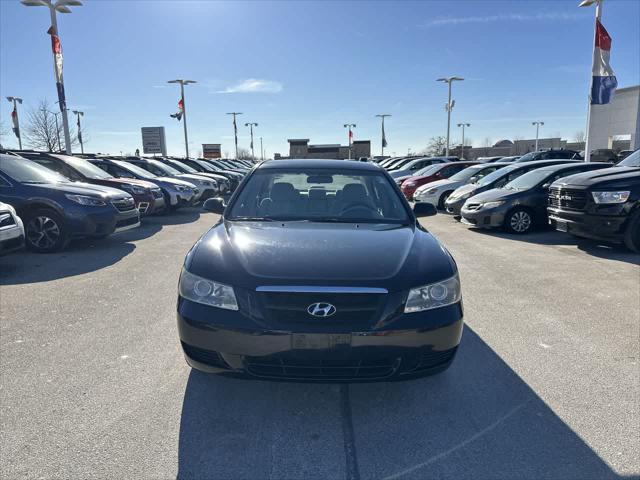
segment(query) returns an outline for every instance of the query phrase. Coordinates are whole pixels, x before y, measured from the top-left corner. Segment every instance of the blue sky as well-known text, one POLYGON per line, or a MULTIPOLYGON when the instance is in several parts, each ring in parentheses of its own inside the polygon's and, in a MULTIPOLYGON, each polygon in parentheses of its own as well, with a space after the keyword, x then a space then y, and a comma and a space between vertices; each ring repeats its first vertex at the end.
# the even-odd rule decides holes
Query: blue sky
MULTIPOLYGON (((388 153, 421 150, 431 137, 446 133, 446 86, 434 80, 445 75, 460 75, 467 80, 455 85, 452 123, 471 122, 467 135, 476 145, 505 138, 531 138, 534 134, 533 119, 546 122, 540 135, 572 139, 576 132, 584 129, 590 72, 594 9, 577 7, 578 1, 537 1, 309 2, 119 1, 87 0, 70 15, 58 15, 68 106, 85 111, 84 123, 91 140, 86 150, 115 153, 131 152, 141 145, 140 126, 165 126, 169 153, 184 154, 182 125, 168 116, 175 111, 180 90, 165 81, 179 77, 197 80, 199 84, 187 87, 187 106, 191 151, 197 154, 201 143, 223 143, 223 151, 233 152, 233 128, 226 112, 240 111, 240 145, 249 147, 247 122, 259 122, 255 137, 263 136, 267 154, 288 152, 287 138, 310 138, 313 143, 347 143, 344 123, 356 123, 355 139, 372 139, 374 154, 379 153, 380 133, 375 113, 392 113, 387 121, 388 153)), ((0 94, 24 97, 23 110, 36 106, 40 99, 56 100, 50 44, 48 12, 43 8, 26 8, 16 0, 0 0, 0 94)), ((602 21, 613 38, 611 62, 621 87, 640 84, 640 2, 633 0, 607 0, 602 21)), ((1 118, 5 131, 9 126, 11 105, 4 99, 0 105, 1 118)), ((10 133, 2 142, 12 147, 16 140, 10 133)), ((459 128, 453 127, 452 141, 460 141, 459 128)))

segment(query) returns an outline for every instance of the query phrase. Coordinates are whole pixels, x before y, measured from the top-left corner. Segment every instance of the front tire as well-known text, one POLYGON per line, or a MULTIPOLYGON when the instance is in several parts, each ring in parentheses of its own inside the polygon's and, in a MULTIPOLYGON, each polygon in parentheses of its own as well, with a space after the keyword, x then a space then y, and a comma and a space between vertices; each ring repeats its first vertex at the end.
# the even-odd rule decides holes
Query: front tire
POLYGON ((440 198, 438 204, 438 209, 443 210, 445 210, 445 203, 449 196, 451 195, 452 191, 448 191, 448 192, 443 193, 440 198))
POLYGON ((624 238, 624 243, 627 248, 633 252, 640 253, 640 211, 637 211, 631 218, 627 227, 624 238))
POLYGON ((532 229, 534 225, 534 218, 532 214, 529 210, 522 208, 515 208, 506 215, 504 223, 504 228, 508 233, 517 234, 519 235, 529 233, 532 229))
POLYGON ((27 248, 38 253, 49 253, 61 250, 65 247, 68 242, 68 232, 61 215, 51 209, 39 209, 27 215, 25 222, 25 240, 27 248))

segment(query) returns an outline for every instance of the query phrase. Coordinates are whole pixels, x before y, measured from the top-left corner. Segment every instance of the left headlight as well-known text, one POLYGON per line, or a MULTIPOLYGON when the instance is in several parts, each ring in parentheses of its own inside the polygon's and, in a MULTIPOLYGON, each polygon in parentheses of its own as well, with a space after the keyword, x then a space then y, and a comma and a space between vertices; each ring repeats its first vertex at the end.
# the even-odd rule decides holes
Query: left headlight
POLYGON ((143 187, 135 185, 126 184, 121 186, 122 189, 130 193, 138 195, 142 195, 146 193, 146 189, 143 187))
POLYGON ((179 284, 179 293, 182 297, 194 302, 219 308, 234 310, 238 310, 238 307, 233 287, 222 284, 200 277, 189 272, 183 268, 181 274, 179 284))
POLYGON ((456 275, 444 281, 416 288, 410 290, 405 306, 404 313, 412 313, 437 308, 457 303, 461 298, 461 291, 459 278, 457 274, 456 275))
POLYGON ((99 198, 90 196, 70 194, 65 194, 66 198, 76 203, 87 206, 104 206, 107 204, 99 198))
POLYGON ((592 196, 596 204, 612 204, 625 203, 628 199, 630 195, 630 191, 602 191, 598 192, 592 192, 592 196))
POLYGON ((482 203, 482 208, 488 209, 493 208, 495 208, 504 204, 506 202, 504 201, 494 201, 492 202, 487 202, 483 204, 482 203))

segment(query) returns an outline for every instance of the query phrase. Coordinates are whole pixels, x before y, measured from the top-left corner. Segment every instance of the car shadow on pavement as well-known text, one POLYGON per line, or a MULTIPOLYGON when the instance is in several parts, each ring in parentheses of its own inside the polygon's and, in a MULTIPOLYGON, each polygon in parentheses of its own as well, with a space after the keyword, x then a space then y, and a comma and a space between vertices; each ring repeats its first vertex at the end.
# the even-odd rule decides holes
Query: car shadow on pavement
POLYGON ((640 255, 629 250, 621 244, 606 243, 593 240, 576 237, 549 229, 542 229, 523 235, 510 234, 496 229, 482 229, 471 227, 466 227, 473 233, 487 235, 513 241, 517 241, 539 245, 558 246, 576 246, 578 250, 595 257, 629 263, 635 265, 640 265, 640 255))
MULTIPOLYGON (((227 478, 306 478, 419 479, 426 478, 477 479, 498 478, 556 479, 563 478, 598 479, 621 478, 477 335, 467 326, 457 359, 449 370, 440 375, 412 381, 345 385, 275 383, 228 379, 191 371, 185 391, 180 425, 178 479, 227 478)), ((602 425, 603 431, 614 426, 602 425)))
POLYGON ((155 215, 144 218, 144 223, 148 224, 167 225, 177 225, 190 223, 198 220, 202 211, 200 207, 187 207, 189 208, 184 208, 160 215, 155 215))

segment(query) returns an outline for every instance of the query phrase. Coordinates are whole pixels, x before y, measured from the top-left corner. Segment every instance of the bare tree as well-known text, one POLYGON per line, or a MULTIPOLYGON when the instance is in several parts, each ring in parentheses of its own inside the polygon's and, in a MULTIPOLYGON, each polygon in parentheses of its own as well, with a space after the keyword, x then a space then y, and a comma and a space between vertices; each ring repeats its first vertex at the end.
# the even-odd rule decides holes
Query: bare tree
POLYGON ((585 132, 583 131, 579 131, 575 133, 574 138, 574 142, 580 143, 584 143, 586 140, 585 132))
POLYGON ((431 137, 427 146, 421 153, 422 154, 432 156, 436 156, 443 155, 446 145, 446 138, 442 136, 431 137))
POLYGON ((237 159, 250 160, 252 159, 251 151, 248 149, 242 148, 238 148, 237 155, 237 159))
POLYGON ((6 128, 4 123, 0 118, 0 148, 2 148, 2 140, 3 142, 5 136, 7 136, 9 132, 8 128, 6 128))
POLYGON ((489 137, 485 137, 482 143, 482 146, 485 147, 491 147, 493 144, 492 139, 489 137))
MULTIPOLYGON (((50 152, 63 150, 64 138, 62 119, 56 121, 56 117, 48 100, 44 99, 39 102, 38 108, 32 109, 28 111, 23 136, 26 144, 35 149, 41 150, 45 150, 50 152)), ((71 127, 70 131, 71 143, 71 147, 79 145, 77 134, 71 127)), ((83 130, 83 141, 87 144, 87 137, 83 130)))

